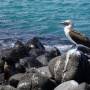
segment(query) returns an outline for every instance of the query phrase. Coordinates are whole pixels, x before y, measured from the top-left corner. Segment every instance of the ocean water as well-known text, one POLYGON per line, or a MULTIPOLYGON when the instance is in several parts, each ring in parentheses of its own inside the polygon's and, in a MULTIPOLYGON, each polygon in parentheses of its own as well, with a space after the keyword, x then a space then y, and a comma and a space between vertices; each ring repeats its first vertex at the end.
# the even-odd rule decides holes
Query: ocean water
POLYGON ((0 0, 0 45, 6 46, 12 44, 10 43, 18 39, 24 41, 24 42, 31 38, 35 36, 39 37, 43 44, 46 45, 66 45, 71 43, 67 40, 67 39, 64 34, 63 27, 63 26, 59 24, 62 21, 69 19, 73 20, 75 29, 85 34, 89 37, 90 37, 90 0, 0 0))

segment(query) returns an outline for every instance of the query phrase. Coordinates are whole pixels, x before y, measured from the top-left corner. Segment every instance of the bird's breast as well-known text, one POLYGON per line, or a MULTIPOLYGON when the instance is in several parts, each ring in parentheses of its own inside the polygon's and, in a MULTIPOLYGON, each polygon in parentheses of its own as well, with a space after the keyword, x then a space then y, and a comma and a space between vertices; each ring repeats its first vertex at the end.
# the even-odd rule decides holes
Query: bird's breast
POLYGON ((71 37, 69 33, 70 33, 70 30, 69 29, 65 29, 64 31, 66 36, 72 43, 76 44, 71 37))

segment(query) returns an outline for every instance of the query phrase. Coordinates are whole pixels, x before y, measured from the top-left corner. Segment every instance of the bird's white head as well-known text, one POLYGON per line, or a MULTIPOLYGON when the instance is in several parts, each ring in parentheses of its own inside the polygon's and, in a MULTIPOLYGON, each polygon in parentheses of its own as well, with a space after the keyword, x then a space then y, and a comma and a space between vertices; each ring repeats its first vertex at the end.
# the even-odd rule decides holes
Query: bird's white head
POLYGON ((66 27, 64 27, 65 31, 67 29, 72 29, 73 24, 71 20, 66 20, 60 24, 62 24, 66 27))

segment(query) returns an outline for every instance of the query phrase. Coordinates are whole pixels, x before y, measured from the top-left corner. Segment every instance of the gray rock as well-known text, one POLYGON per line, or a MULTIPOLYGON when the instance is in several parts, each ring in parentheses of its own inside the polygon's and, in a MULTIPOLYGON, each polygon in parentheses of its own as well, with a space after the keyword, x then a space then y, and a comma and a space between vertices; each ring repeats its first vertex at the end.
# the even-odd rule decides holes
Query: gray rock
POLYGON ((49 65, 49 69, 52 76, 52 79, 53 77, 56 81, 61 82, 63 69, 64 69, 65 55, 61 55, 63 56, 59 56, 55 58, 50 61, 48 67, 49 65))
POLYGON ((77 88, 78 87, 78 83, 76 81, 72 80, 70 81, 68 81, 61 84, 54 89, 55 90, 73 90, 77 88))
POLYGON ((51 78, 51 74, 49 70, 48 66, 43 66, 45 67, 41 67, 36 70, 40 70, 38 71, 45 73, 45 75, 51 78))
POLYGON ((56 57, 61 55, 60 51, 56 48, 55 47, 53 48, 49 51, 44 53, 44 54, 37 57, 36 59, 44 65, 44 66, 48 65, 48 64, 52 58, 56 57))
POLYGON ((49 69, 51 73, 53 78, 58 82, 62 82, 70 80, 75 79, 76 74, 77 74, 79 63, 79 61, 81 57, 79 56, 81 56, 80 52, 72 49, 73 50, 70 50, 64 55, 59 56, 50 61, 49 65, 49 69))
POLYGON ((53 90, 55 86, 55 85, 54 81, 53 83, 52 80, 48 79, 50 78, 48 77, 43 73, 38 71, 39 70, 33 69, 32 70, 30 73, 26 73, 21 79, 19 83, 17 88, 20 90, 53 90))
POLYGON ((69 50, 66 55, 65 65, 63 71, 62 78, 62 82, 70 80, 75 79, 75 78, 78 73, 77 74, 79 64, 81 57, 81 53, 78 51, 74 49, 70 50, 69 50))
POLYGON ((41 55, 36 58, 37 60, 38 61, 44 66, 48 65, 49 59, 45 54, 43 55, 41 55))

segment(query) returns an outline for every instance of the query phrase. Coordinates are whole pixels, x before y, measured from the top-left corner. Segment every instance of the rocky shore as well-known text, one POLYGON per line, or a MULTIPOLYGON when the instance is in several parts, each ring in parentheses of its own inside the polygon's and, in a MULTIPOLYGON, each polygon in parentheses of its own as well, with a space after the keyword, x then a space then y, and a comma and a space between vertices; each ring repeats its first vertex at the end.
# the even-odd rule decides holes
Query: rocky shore
POLYGON ((73 48, 62 54, 56 47, 52 47, 52 49, 46 49, 42 43, 41 43, 37 37, 34 37, 26 43, 24 45, 22 41, 17 41, 14 46, 15 47, 4 49, 0 49, 0 90, 90 90, 90 50, 82 46, 78 46, 77 48, 73 48))

